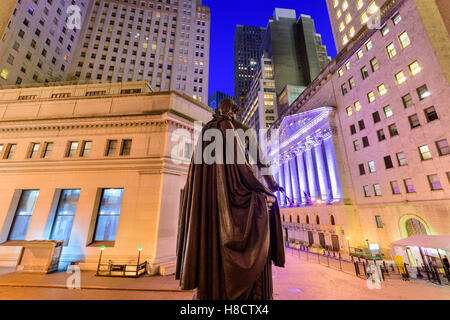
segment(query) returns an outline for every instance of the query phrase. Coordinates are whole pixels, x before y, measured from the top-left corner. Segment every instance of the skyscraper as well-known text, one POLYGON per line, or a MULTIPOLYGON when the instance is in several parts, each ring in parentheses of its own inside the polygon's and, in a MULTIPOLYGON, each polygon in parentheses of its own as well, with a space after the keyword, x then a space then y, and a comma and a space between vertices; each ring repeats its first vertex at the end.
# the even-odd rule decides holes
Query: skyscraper
POLYGON ((237 25, 236 28, 234 40, 234 88, 235 92, 234 95, 236 102, 243 106, 244 103, 252 82, 256 67, 261 56, 261 46, 266 32, 266 28, 253 26, 237 25))
POLYGON ((214 110, 216 109, 222 100, 229 98, 229 99, 233 99, 234 98, 224 93, 219 91, 216 91, 209 97, 208 102, 208 106, 212 108, 214 110))
POLYGON ((12 1, 6 2, 6 7, 3 8, 0 23, 0 29, 5 25, 0 48, 0 86, 7 85, 37 83, 65 80, 67 75, 80 34, 80 30, 67 28, 66 20, 69 15, 66 10, 70 5, 75 4, 80 8, 80 16, 84 17, 90 2, 86 0, 64 0, 60 1, 52 0, 41 1, 25 0, 19 2, 15 0, 15 9, 10 10, 13 6, 12 1))
POLYGON ((111 82, 122 82, 142 80, 148 81, 155 91, 175 90, 184 93, 201 102, 206 103, 208 95, 210 25, 210 15, 209 8, 201 5, 201 1, 196 0, 174 1, 98 0, 94 1, 44 0, 39 1, 22 0, 11 14, 0 51, 1 66, 0 85, 39 83, 66 80, 87 80, 94 83, 111 82), (68 7, 75 4, 79 7, 82 20, 81 30, 69 30, 66 23, 68 7))

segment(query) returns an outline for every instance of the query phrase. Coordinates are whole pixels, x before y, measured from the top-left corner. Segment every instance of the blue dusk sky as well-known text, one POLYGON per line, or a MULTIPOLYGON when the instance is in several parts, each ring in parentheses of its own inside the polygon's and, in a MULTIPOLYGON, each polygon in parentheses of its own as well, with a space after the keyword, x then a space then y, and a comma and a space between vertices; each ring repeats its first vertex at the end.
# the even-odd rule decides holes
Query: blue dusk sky
POLYGON ((237 24, 267 27, 268 19, 276 7, 296 10, 297 17, 301 14, 310 15, 314 20, 317 32, 322 35, 323 42, 327 47, 328 54, 334 59, 336 52, 332 32, 325 0, 203 0, 203 4, 211 8, 211 32, 210 55, 209 96, 217 90, 225 93, 234 96, 234 76, 233 45, 235 29, 237 24))

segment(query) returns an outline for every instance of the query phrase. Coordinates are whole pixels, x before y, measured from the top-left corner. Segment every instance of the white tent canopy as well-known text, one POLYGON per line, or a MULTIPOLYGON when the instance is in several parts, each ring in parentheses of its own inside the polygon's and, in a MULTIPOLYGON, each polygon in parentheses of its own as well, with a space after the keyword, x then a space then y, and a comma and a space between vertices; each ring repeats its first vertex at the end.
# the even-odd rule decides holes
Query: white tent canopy
POLYGON ((442 235, 414 235, 409 237, 398 240, 391 243, 392 246, 414 247, 422 247, 426 248, 439 249, 447 251, 450 251, 450 236, 442 235))

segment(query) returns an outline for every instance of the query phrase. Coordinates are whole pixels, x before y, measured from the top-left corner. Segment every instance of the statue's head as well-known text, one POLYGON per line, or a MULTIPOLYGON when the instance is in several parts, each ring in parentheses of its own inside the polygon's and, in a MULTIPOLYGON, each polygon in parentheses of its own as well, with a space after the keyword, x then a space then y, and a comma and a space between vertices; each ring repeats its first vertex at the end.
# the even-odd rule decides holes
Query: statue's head
POLYGON ((233 99, 228 98, 223 100, 222 100, 217 108, 216 107, 215 113, 221 115, 228 115, 232 117, 234 117, 237 113, 239 111, 239 107, 233 99))

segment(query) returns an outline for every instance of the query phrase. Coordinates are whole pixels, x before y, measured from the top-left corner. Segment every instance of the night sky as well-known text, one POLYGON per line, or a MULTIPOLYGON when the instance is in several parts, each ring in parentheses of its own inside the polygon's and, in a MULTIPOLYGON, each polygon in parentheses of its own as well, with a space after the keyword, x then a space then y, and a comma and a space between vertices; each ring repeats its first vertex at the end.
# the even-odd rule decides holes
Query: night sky
POLYGON ((275 7, 297 10, 297 18, 301 13, 311 16, 314 20, 317 32, 321 34, 323 42, 327 47, 328 55, 334 58, 336 51, 333 38, 327 9, 325 0, 203 0, 203 4, 211 8, 211 33, 209 95, 218 90, 230 95, 234 97, 234 78, 233 43, 236 24, 266 27, 270 16, 272 15, 275 7))

